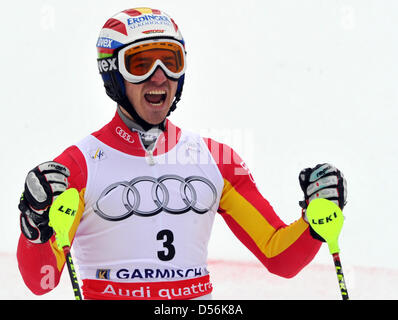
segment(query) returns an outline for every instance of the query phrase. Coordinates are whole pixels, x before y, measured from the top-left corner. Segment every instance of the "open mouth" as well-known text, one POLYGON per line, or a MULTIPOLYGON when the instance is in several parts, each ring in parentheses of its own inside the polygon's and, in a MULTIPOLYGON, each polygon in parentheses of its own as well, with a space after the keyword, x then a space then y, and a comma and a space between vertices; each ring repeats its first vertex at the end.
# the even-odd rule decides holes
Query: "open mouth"
POLYGON ((162 90, 154 90, 147 92, 144 96, 144 97, 146 101, 154 106, 159 106, 163 104, 163 103, 166 99, 167 95, 166 91, 162 90))

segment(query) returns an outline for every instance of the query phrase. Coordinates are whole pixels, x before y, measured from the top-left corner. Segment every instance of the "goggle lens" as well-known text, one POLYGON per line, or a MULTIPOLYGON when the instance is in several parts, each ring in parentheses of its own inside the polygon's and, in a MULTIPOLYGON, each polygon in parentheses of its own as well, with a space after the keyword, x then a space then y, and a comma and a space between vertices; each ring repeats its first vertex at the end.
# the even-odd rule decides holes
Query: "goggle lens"
POLYGON ((184 70, 184 55, 183 48, 176 43, 166 42, 153 42, 151 43, 147 43, 135 46, 125 51, 124 58, 125 65, 127 72, 135 76, 143 76, 150 72, 157 60, 160 60, 165 67, 172 73, 178 74, 180 72, 184 70))

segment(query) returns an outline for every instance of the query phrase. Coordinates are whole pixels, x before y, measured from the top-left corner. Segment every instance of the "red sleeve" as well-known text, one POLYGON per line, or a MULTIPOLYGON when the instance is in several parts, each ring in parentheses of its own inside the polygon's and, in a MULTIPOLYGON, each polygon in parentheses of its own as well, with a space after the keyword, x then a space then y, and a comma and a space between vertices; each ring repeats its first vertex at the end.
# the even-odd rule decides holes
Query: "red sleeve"
MULTIPOLYGON (((32 292, 38 295, 44 294, 50 291, 58 285, 65 261, 63 253, 57 248, 54 235, 48 242, 41 244, 33 244, 21 234, 20 237, 17 250, 17 257, 19 270, 26 285, 32 292)), ((53 160, 64 165, 70 170, 70 176, 68 179, 69 187, 74 187, 79 191, 81 199, 79 206, 79 214, 82 214, 84 207, 83 197, 87 178, 87 169, 84 156, 76 146, 72 146, 65 150, 61 155, 53 160)), ((76 225, 72 236, 73 237, 77 227, 76 225)))
POLYGON ((270 204, 259 192, 247 166, 237 153, 229 147, 210 139, 204 139, 217 165, 224 180, 224 186, 218 211, 232 231, 237 237, 264 265, 269 271, 283 277, 289 278, 294 276, 312 260, 318 251, 322 243, 312 238, 309 232, 309 225, 301 218, 288 226, 279 218, 270 204))

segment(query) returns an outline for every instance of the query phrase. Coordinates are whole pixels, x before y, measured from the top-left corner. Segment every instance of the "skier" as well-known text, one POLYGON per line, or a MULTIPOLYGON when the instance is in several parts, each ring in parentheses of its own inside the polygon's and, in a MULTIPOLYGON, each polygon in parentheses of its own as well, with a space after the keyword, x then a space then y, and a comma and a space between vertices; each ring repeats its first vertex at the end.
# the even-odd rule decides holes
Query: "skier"
POLYGON ((98 54, 98 67, 107 93, 117 104, 114 118, 105 126, 67 149, 53 160, 38 165, 28 173, 19 205, 21 233, 17 250, 19 270, 28 288, 37 295, 45 294, 57 286, 65 263, 64 255, 58 248, 53 230, 48 224, 49 208, 56 197, 68 188, 76 188, 80 195, 78 218, 69 235, 73 245, 73 253, 82 283, 83 296, 87 299, 184 299, 211 298, 212 285, 207 268, 207 247, 215 215, 220 214, 235 235, 264 265, 271 273, 288 278, 293 277, 314 258, 324 240, 310 228, 305 216, 306 207, 313 198, 325 198, 333 201, 343 209, 346 201, 346 181, 338 169, 326 163, 302 170, 298 176, 305 200, 300 201, 301 215, 298 220, 288 225, 281 221, 267 200, 260 194, 246 165, 236 152, 226 145, 179 128, 168 120, 168 115, 175 110, 183 90, 186 62, 185 43, 178 27, 170 16, 159 10, 147 8, 136 8, 120 12, 108 20, 101 30, 97 44, 98 54))

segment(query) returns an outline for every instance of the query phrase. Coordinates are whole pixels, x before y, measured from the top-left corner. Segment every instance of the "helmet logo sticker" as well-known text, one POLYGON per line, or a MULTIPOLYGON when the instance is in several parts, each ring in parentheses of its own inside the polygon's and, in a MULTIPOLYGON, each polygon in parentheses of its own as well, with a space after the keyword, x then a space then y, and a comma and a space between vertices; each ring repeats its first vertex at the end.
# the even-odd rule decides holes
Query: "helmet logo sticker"
POLYGON ((97 42, 97 47, 112 49, 115 49, 123 45, 122 43, 116 41, 116 40, 108 38, 102 37, 100 37, 97 42))
POLYGON ((98 60, 98 68, 100 73, 109 72, 113 70, 117 70, 116 61, 116 57, 114 58, 107 58, 98 60))
POLYGON ((142 31, 142 33, 147 34, 154 34, 163 33, 166 31, 164 30, 156 29, 158 30, 153 29, 155 30, 150 30, 142 31))
POLYGON ((138 17, 136 17, 128 18, 127 22, 128 26, 132 29, 134 29, 138 27, 142 27, 146 25, 162 25, 171 26, 172 24, 168 17, 161 15, 148 14, 146 15, 142 15, 138 17))

